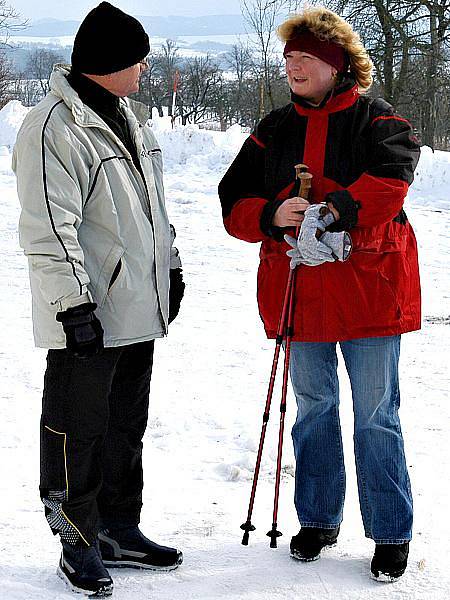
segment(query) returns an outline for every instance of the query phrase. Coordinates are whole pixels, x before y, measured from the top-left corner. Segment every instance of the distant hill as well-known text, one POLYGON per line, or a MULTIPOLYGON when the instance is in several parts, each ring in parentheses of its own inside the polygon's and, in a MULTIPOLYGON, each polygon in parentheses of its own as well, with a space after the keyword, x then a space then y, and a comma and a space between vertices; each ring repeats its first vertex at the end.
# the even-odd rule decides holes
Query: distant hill
MULTIPOLYGON (((245 34, 245 29, 241 15, 218 15, 220 16, 186 17, 173 16, 163 17, 150 17, 144 16, 138 17, 150 36, 175 39, 180 36, 208 36, 245 34)), ((53 50, 64 57, 65 61, 70 62, 71 49, 67 47, 63 48, 56 42, 49 40, 49 43, 36 42, 31 39, 14 44, 14 36, 11 36, 12 47, 4 47, 3 51, 12 64, 15 71, 24 71, 30 53, 37 48, 42 47, 53 50)), ((53 38, 57 39, 64 36, 74 36, 81 22, 75 21, 65 21, 52 18, 47 18, 34 21, 30 26, 17 33, 22 39, 26 37, 53 38)), ((180 48, 187 48, 216 55, 230 50, 232 46, 214 41, 198 41, 193 44, 180 44, 180 48)))
POLYGON ((35 37, 57 37, 75 35, 80 23, 77 21, 63 21, 47 18, 49 19, 44 19, 35 21, 29 26, 19 31, 17 35, 35 37))
MULTIPOLYGON (((137 17, 150 35, 163 37, 216 35, 245 34, 244 22, 241 15, 217 15, 215 16, 185 17, 176 16, 160 17, 141 16, 137 17)), ((20 32, 20 36, 41 37, 56 37, 74 35, 79 27, 79 21, 64 21, 49 18, 34 21, 29 27, 20 32)))

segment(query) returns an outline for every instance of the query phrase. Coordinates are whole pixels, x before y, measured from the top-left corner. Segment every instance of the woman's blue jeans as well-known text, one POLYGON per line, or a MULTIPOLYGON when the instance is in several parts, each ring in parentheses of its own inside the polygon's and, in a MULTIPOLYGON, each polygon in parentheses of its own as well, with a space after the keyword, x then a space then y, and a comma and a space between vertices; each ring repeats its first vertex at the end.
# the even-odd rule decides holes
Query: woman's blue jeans
MULTIPOLYGON (((411 540, 413 513, 412 498, 398 411, 400 400, 398 376, 398 363, 400 351, 400 336, 355 339, 340 343, 352 390, 354 418, 354 446, 360 507, 366 536, 378 543, 402 543, 411 540)), ((291 346, 290 374, 298 407, 297 419, 292 431, 296 461, 295 503, 300 523, 305 527, 335 528, 342 520, 345 491, 345 472, 339 413, 339 386, 337 371, 336 343, 313 343, 293 342, 291 346)))

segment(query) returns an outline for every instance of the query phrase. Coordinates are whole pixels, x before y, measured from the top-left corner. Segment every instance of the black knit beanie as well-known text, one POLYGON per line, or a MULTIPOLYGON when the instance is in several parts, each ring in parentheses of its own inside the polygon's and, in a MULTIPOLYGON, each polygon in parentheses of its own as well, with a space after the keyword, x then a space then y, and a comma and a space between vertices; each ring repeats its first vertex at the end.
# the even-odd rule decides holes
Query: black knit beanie
POLYGON ((148 36, 139 21, 107 2, 101 2, 97 7, 90 11, 81 24, 75 38, 71 60, 73 70, 92 75, 107 75, 125 69, 136 64, 145 58, 149 52, 150 48, 148 36))

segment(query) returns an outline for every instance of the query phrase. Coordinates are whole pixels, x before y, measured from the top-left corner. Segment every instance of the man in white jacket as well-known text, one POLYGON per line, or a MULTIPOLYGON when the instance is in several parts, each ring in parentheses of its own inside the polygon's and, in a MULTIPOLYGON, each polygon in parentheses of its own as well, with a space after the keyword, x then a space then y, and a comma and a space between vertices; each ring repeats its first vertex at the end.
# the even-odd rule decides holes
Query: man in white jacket
POLYGON ((21 245, 28 257, 33 306, 33 322, 36 345, 48 349, 41 423, 41 468, 40 491, 50 528, 61 537, 62 553, 58 574, 75 590, 98 596, 110 595, 114 586, 105 565, 170 570, 182 563, 181 551, 153 543, 138 528, 142 503, 142 439, 147 421, 149 393, 155 339, 166 335, 169 322, 176 316, 184 289, 180 263, 165 209, 161 151, 148 123, 147 108, 125 97, 139 89, 139 77, 145 69, 150 40, 138 21, 104 1, 86 16, 75 38, 71 67, 56 64, 50 80, 50 93, 27 116, 17 138, 13 159, 22 209, 19 228, 21 245))

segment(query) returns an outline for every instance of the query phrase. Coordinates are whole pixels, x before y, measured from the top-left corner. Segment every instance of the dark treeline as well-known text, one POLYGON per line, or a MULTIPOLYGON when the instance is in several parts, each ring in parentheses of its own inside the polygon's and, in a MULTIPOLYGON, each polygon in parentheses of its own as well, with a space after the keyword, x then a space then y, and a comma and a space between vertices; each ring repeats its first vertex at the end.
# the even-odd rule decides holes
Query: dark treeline
POLYGON ((359 33, 374 63, 374 76, 375 84, 369 94, 382 96, 413 123, 422 142, 432 147, 449 150, 450 146, 450 46, 450 0, 330 0, 322 3, 348 20, 359 33))
MULTIPOLYGON (((172 115, 172 100, 174 83, 178 75, 179 79, 174 116, 179 118, 183 124, 192 123, 218 123, 223 131, 235 123, 251 128, 259 118, 272 108, 261 100, 264 84, 249 48, 243 45, 234 45, 231 51, 214 58, 208 55, 191 58, 182 58, 174 41, 168 40, 163 45, 160 52, 152 54, 149 58, 149 68, 142 77, 140 91, 136 98, 157 109, 160 115, 167 114, 172 115)), ((284 104, 289 100, 288 90, 281 65, 273 63, 271 77, 275 107, 284 104)))
MULTIPOLYGON (((230 51, 215 56, 205 55, 189 58, 181 56, 175 41, 167 40, 160 49, 149 56, 149 68, 143 75, 140 93, 135 96, 160 114, 172 114, 172 95, 175 76, 179 72, 179 83, 174 115, 184 124, 193 123, 224 129, 236 123, 251 128, 265 113, 290 101, 280 48, 276 52, 276 25, 288 12, 297 9, 302 2, 286 0, 241 0, 241 7, 251 38, 232 47, 230 51)), ((321 0, 321 4, 345 17, 359 33, 374 63, 374 84, 368 94, 383 97, 412 122, 422 143, 438 149, 450 149, 450 0, 321 0)), ((32 52, 22 73, 15 73, 0 47, 0 106, 13 97, 28 105, 34 104, 47 92, 49 75, 53 63, 63 59, 52 49, 39 49, 32 52)), ((8 14, 0 22, 0 31, 8 27, 8 14)), ((0 0, 0 14, 6 10, 6 4, 0 0)))
MULTIPOLYGON (((382 96, 411 121, 422 143, 438 149, 450 150, 450 0, 320 0, 322 4, 346 18, 359 33, 374 63, 374 85, 368 93, 373 96, 382 96)), ((210 57, 191 60, 180 60, 174 42, 167 42, 161 53, 154 56, 154 66, 142 91, 142 98, 160 111, 162 105, 170 106, 168 86, 178 68, 181 74, 181 84, 175 113, 185 122, 218 121, 223 129, 234 123, 250 127, 262 116, 271 110, 286 103, 289 97, 282 59, 274 46, 276 24, 287 12, 295 10, 301 3, 288 0, 241 0, 242 11, 252 37, 251 43, 235 45, 231 51, 215 60, 210 57)))

